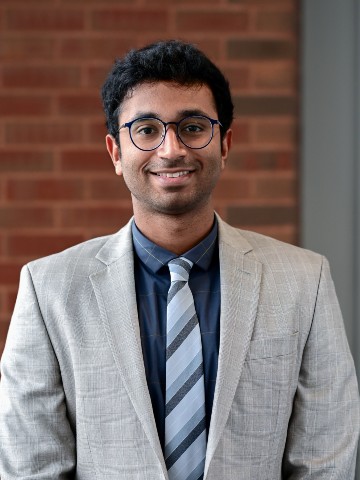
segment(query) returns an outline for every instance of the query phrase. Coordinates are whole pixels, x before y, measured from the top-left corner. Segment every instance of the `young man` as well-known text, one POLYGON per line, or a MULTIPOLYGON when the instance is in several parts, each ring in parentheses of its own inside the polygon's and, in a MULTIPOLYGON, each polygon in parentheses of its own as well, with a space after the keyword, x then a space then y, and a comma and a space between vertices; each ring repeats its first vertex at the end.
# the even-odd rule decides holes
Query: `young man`
POLYGON ((352 479, 354 474, 359 424, 359 403, 355 373, 327 261, 319 255, 257 234, 232 228, 213 213, 212 192, 224 168, 231 144, 233 107, 228 84, 219 70, 193 46, 169 40, 132 52, 116 62, 102 90, 109 134, 105 140, 117 175, 122 176, 132 196, 134 218, 115 235, 88 241, 61 253, 30 263, 22 271, 19 293, 3 357, 0 397, 0 473, 2 479, 160 480, 235 479, 261 480, 310 479, 352 479))

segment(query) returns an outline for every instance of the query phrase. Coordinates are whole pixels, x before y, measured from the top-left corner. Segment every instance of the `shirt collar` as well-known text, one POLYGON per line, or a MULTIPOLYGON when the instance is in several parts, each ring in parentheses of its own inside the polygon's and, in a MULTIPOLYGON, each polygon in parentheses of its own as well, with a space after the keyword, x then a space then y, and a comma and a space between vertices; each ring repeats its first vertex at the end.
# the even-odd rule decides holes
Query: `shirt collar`
MULTIPOLYGON (((167 266, 169 261, 177 257, 177 255, 155 244, 141 233, 133 220, 132 225, 132 236, 135 253, 142 262, 155 273, 159 271, 163 266, 167 266)), ((216 217, 214 217, 214 224, 209 234, 200 242, 191 249, 180 256, 186 257, 186 258, 199 267, 204 270, 209 269, 217 243, 218 229, 218 223, 216 217)))

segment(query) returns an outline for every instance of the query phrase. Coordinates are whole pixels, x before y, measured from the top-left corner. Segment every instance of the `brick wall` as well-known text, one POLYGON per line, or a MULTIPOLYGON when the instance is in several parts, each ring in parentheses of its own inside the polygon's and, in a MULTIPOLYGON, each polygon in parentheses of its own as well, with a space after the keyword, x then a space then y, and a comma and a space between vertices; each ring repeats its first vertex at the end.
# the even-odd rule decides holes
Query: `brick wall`
POLYGON ((233 225, 256 230, 293 243, 297 241, 297 161, 298 87, 297 83, 298 45, 298 6, 296 0, 197 0, 152 0, 2 0, 0 6, 0 329, 0 353, 3 346, 16 294, 20 267, 29 260, 55 252, 91 237, 115 231, 131 216, 130 198, 121 180, 114 175, 111 162, 105 150, 103 118, 98 91, 113 60, 129 49, 160 38, 180 38, 197 43, 226 73, 231 83, 236 106, 235 143, 227 169, 216 191, 216 207, 220 214, 233 225))

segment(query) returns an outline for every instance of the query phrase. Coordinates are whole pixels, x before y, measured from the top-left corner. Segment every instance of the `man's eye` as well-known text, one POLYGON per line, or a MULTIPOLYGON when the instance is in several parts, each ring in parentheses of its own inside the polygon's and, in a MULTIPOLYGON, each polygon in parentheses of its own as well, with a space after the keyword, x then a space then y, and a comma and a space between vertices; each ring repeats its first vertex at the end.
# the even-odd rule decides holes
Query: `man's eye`
POLYGON ((203 130, 200 125, 190 124, 183 127, 182 131, 186 133, 197 133, 202 131, 203 130))
POLYGON ((155 132, 153 127, 149 127, 145 126, 138 129, 137 132, 138 134, 149 135, 155 132))
POLYGON ((137 135, 143 135, 147 136, 159 134, 158 133, 159 129, 155 127, 157 126, 148 125, 137 126, 135 133, 137 135))

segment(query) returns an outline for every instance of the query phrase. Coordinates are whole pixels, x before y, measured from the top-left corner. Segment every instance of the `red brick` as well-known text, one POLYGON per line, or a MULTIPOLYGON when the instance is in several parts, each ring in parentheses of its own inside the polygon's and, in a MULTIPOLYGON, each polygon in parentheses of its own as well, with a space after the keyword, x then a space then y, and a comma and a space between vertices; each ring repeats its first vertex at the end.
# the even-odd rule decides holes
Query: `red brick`
POLYGON ((180 32, 199 31, 199 27, 201 24, 201 32, 217 32, 236 33, 245 32, 248 28, 248 16, 246 12, 238 11, 225 11, 221 10, 215 11, 202 10, 197 10, 181 11, 177 13, 176 22, 177 27, 180 32))
POLYGON ((80 87, 80 70, 78 67, 60 66, 4 66, 2 70, 3 86, 12 88, 21 87, 39 89, 48 88, 55 89, 59 88, 76 87, 80 87))
POLYGON ((90 37, 74 38, 64 38, 61 43, 60 50, 60 56, 67 59, 96 60, 109 60, 109 66, 106 70, 110 70, 110 64, 116 57, 120 57, 126 53, 129 50, 134 47, 134 41, 130 38, 122 38, 118 36, 103 38, 95 38, 88 36, 90 37))
POLYGON ((195 31, 192 33, 188 32, 186 40, 193 43, 213 61, 218 63, 222 57, 222 47, 220 38, 216 39, 203 37, 198 37, 195 31), (194 38, 191 36, 194 35, 194 38))
POLYGON ((2 148, 0 151, 0 172, 32 172, 51 171, 53 168, 53 157, 52 152, 32 150, 15 150, 2 148))
POLYGON ((42 200, 46 201, 57 200, 77 200, 83 198, 84 186, 82 180, 48 179, 50 178, 38 180, 33 179, 19 180, 9 180, 7 187, 7 196, 9 200, 19 201, 20 200, 42 200))
POLYGON ((2 290, 4 290, 4 287, 1 287, 0 291, 0 314, 3 314, 5 311, 5 292, 1 291, 2 290))
POLYGON ((288 11, 281 11, 273 9, 271 10, 261 9, 257 14, 255 23, 257 31, 263 32, 286 33, 295 33, 297 25, 296 24, 296 18, 294 12, 288 11))
POLYGON ((17 296, 18 290, 18 288, 15 288, 11 286, 8 286, 6 290, 7 290, 6 295, 6 309, 8 312, 12 312, 14 308, 17 296))
POLYGON ((46 96, 22 95, 11 95, 0 95, 0 115, 17 116, 42 116, 50 113, 51 109, 51 98, 46 96))
POLYGON ((240 119, 235 119, 232 125, 233 136, 233 140, 234 144, 245 144, 249 142, 250 140, 250 130, 249 125, 247 122, 239 120, 240 119))
MULTIPOLYGON (((196 6, 203 5, 216 5, 222 3, 222 0, 197 0, 196 5, 196 6)), ((177 5, 194 5, 194 1, 192 0, 172 0, 172 4, 177 5)), ((169 4, 169 0, 152 0, 152 5, 161 5, 168 6, 169 4)), ((140 0, 140 3, 146 5, 147 1, 148 0, 140 0)))
POLYGON ((0 338, 5 338, 7 334, 10 323, 10 318, 6 318, 8 319, 2 319, 0 322, 0 338))
POLYGON ((4 262, 0 262, 0 285, 14 285, 18 284, 21 267, 21 265, 13 263, 4 262))
POLYGON ((5 193, 6 193, 5 182, 6 180, 0 176, 0 203, 2 203, 6 196, 5 193))
POLYGON ((9 29, 25 31, 60 31, 78 31, 84 29, 84 13, 82 10, 51 8, 28 9, 22 8, 14 8, 7 11, 6 20, 6 25, 9 29))
POLYGON ((147 9, 135 10, 125 9, 116 9, 112 8, 107 10, 98 10, 91 12, 91 25, 94 30, 107 30, 138 32, 154 31, 157 32, 164 32, 164 26, 166 26, 168 22, 168 13, 166 9, 147 9))
POLYGON ((130 200, 130 194, 123 180, 114 174, 114 179, 105 179, 93 180, 90 184, 90 195, 92 199, 104 200, 115 199, 125 199, 130 200))
POLYGON ((110 62, 108 66, 90 66, 86 71, 87 82, 86 82, 88 86, 93 87, 100 89, 105 81, 106 78, 109 73, 111 68, 110 62))
POLYGON ((13 228, 17 229, 24 228, 28 228, 51 227, 53 224, 53 217, 51 209, 44 207, 18 207, 8 206, 6 207, 0 207, 0 228, 13 228))
POLYGON ((275 205, 273 206, 236 206, 228 208, 227 218, 230 224, 247 227, 251 227, 258 225, 264 226, 267 225, 278 225, 295 224, 297 217, 297 211, 296 207, 290 206, 279 206, 275 205))
POLYGON ((227 202, 230 200, 232 201, 237 199, 246 198, 249 196, 249 185, 247 181, 243 179, 237 177, 233 178, 227 178, 223 177, 216 187, 214 191, 214 197, 216 202, 223 201, 227 202))
MULTIPOLYGON (((123 3, 127 5, 129 4, 129 0, 60 0, 63 2, 61 3, 76 4, 82 4, 86 5, 91 4, 99 4, 97 5, 110 4, 108 5, 123 3)), ((134 5, 139 3, 139 0, 133 0, 130 4, 134 5)))
POLYGON ((231 90, 238 89, 246 89, 249 87, 249 83, 250 75, 248 67, 243 67, 237 66, 239 67, 230 67, 222 69, 223 72, 228 81, 229 81, 231 90))
POLYGON ((89 125, 87 132, 87 140, 91 143, 96 143, 100 144, 105 145, 105 137, 108 133, 104 123, 104 121, 100 122, 91 122, 89 125))
POLYGON ((270 171, 274 171, 294 169, 295 167, 295 157, 293 152, 289 151, 251 151, 240 151, 233 150, 230 154, 227 164, 227 168, 235 170, 262 171, 260 170, 270 171))
POLYGON ((61 223, 63 227, 68 227, 72 228, 77 227, 95 227, 97 228, 104 227, 108 228, 112 231, 119 228, 128 221, 132 214, 132 207, 103 207, 73 208, 63 210, 61 223))
POLYGON ((100 114, 103 116, 102 104, 98 92, 96 94, 88 95, 84 95, 79 94, 73 95, 63 95, 59 96, 57 103, 58 103, 58 109, 61 114, 72 115, 84 115, 100 114))
MULTIPOLYGON (((269 0, 228 0, 231 2, 229 3, 244 5, 248 5, 252 6, 257 5, 262 5, 269 6, 269 0)), ((272 6, 279 5, 284 5, 288 6, 290 1, 290 4, 295 4, 297 0, 271 0, 271 4, 272 6)))
POLYGON ((295 124, 291 122, 263 121, 258 123, 255 129, 255 141, 261 144, 263 143, 274 144, 294 144, 296 140, 297 129, 295 124))
POLYGON ((0 357, 1 357, 5 345, 5 341, 7 334, 10 322, 9 317, 0 319, 0 357))
MULTIPOLYGON (((11 5, 18 4, 23 4, 17 6, 21 8, 24 4, 24 0, 2 0, 1 3, 3 5, 7 4, 11 5)), ((42 6, 42 4, 49 4, 49 0, 26 0, 26 4, 39 4, 36 6, 42 6)))
MULTIPOLYGON (((6 331, 4 328, 4 332, 3 330, 0 337, 0 357, 2 356, 5 346, 5 340, 7 332, 7 328, 6 331)), ((0 316, 0 324, 3 321, 0 316)))
POLYGON ((97 149, 69 150, 61 152, 60 161, 61 169, 65 171, 80 172, 88 173, 89 172, 109 172, 113 170, 112 162, 106 149, 104 141, 104 145, 102 149, 97 149))
POLYGON ((234 96, 233 101, 234 101, 235 111, 238 116, 261 115, 291 115, 295 114, 297 107, 297 102, 295 96, 234 96))
POLYGON ((82 242, 84 239, 84 235, 64 235, 57 233, 58 234, 48 235, 44 234, 40 235, 32 234, 34 235, 10 235, 8 238, 8 254, 11 256, 32 256, 37 257, 49 255, 56 252, 61 251, 71 246, 82 242))
POLYGON ((293 152, 289 152, 283 151, 285 152, 278 152, 277 157, 277 167, 280 169, 293 168, 294 170, 298 166, 296 161, 297 159, 297 155, 293 152))
POLYGON ((7 143, 26 144, 42 144, 40 145, 56 143, 77 143, 81 139, 82 133, 80 124, 77 124, 68 122, 66 123, 38 123, 34 124, 26 123, 8 124, 5 129, 5 138, 7 143))
MULTIPOLYGON (((189 43, 193 44, 199 49, 205 53, 208 57, 216 63, 219 63, 223 59, 222 46, 222 42, 221 37, 217 36, 212 38, 208 36, 199 36, 198 32, 194 31, 195 32, 187 32, 185 41, 189 43)), ((159 34, 152 32, 146 32, 141 35, 142 42, 136 46, 141 46, 159 41, 159 34)), ((160 37, 164 39, 169 38, 175 38, 179 37, 179 34, 165 34, 160 37)))
POLYGON ((275 90, 290 90, 296 93, 296 69, 295 65, 278 65, 271 63, 273 64, 257 64, 252 69, 253 82, 255 87, 260 89, 275 90))
POLYGON ((48 59, 52 57, 54 53, 55 43, 55 39, 50 37, 46 38, 40 37, 35 38, 23 36, 19 38, 17 37, 6 37, 3 34, 0 44, 0 60, 7 61, 22 60, 26 60, 30 58, 33 60, 40 59, 48 59))
POLYGON ((239 39, 233 40, 229 40, 228 45, 228 55, 231 60, 263 60, 272 61, 280 59, 293 59, 296 55, 296 47, 295 42, 288 40, 281 40, 265 39, 267 38, 259 40, 239 39))
POLYGON ((272 176, 267 178, 255 178, 255 198, 260 199, 264 198, 267 199, 285 199, 296 200, 297 190, 297 183, 292 177, 284 178, 277 178, 272 176))

